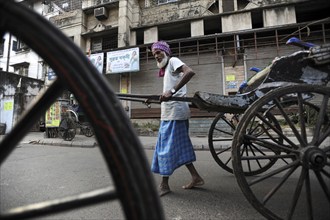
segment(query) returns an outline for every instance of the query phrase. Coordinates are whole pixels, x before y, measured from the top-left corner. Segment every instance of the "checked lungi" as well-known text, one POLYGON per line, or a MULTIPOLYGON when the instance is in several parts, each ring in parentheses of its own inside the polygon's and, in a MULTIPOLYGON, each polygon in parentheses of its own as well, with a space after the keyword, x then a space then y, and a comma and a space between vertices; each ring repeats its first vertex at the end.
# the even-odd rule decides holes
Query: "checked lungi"
POLYGON ((161 121, 156 147, 153 158, 151 168, 152 172, 157 173, 163 176, 169 176, 173 173, 175 169, 183 165, 196 161, 196 158, 193 146, 189 137, 189 124, 188 120, 177 120, 173 121, 161 121))

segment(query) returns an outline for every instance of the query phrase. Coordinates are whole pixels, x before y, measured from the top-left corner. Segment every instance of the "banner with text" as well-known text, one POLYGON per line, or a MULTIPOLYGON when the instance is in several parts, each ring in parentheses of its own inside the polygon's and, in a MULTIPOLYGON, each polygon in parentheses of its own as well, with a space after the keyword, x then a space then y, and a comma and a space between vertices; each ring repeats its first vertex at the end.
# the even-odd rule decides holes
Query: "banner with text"
POLYGON ((137 47, 138 48, 133 48, 122 50, 116 51, 112 51, 107 53, 106 72, 106 73, 111 74, 115 73, 134 72, 139 71, 140 68, 139 63, 139 48, 137 47))
POLYGON ((98 53, 94 54, 90 54, 89 57, 88 57, 91 62, 97 69, 100 73, 103 73, 103 68, 104 58, 104 54, 102 53, 98 53))

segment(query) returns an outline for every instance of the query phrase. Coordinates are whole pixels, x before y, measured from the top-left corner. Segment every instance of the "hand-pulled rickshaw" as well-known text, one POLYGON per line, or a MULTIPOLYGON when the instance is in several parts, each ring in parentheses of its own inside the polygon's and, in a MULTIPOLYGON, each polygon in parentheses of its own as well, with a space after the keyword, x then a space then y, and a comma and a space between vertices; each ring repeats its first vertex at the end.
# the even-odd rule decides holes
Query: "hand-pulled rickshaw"
POLYGON ((81 133, 87 137, 92 137, 94 134, 93 128, 88 121, 81 121, 79 114, 84 114, 81 109, 79 105, 68 105, 66 110, 63 115, 63 119, 60 122, 58 130, 59 136, 63 138, 64 140, 69 141, 73 140, 76 134, 78 128, 81 133))
MULTIPOLYGON (((315 213, 323 213, 323 216, 329 216, 329 211, 320 207, 329 207, 330 201, 329 178, 330 149, 329 138, 330 134, 329 105, 330 88, 326 86, 330 77, 330 45, 320 45, 276 60, 267 71, 260 71, 251 84, 244 88, 241 94, 229 96, 197 91, 193 97, 173 97, 173 100, 187 101, 198 108, 219 113, 210 127, 209 137, 210 149, 213 156, 220 166, 235 174, 238 183, 247 200, 263 215, 269 219, 292 219, 297 215, 296 207, 303 205, 306 219, 312 219, 315 213), (292 193, 292 201, 282 201, 282 193, 292 193), (226 147, 217 145, 225 141, 232 143, 226 147), (273 210, 275 206, 281 209, 273 210), (223 160, 225 153, 227 158, 223 160)), ((93 127, 99 146, 112 177, 114 186, 53 200, 15 208, 0 214, 0 219, 23 219, 47 215, 108 201, 119 200, 127 219, 164 219, 163 211, 142 146, 123 108, 119 99, 140 99, 139 95, 116 95, 106 81, 90 63, 80 49, 68 38, 40 15, 14 1, 0 0, 0 32, 3 36, 7 31, 22 40, 42 58, 57 73, 57 78, 26 113, 0 143, 0 165, 4 162, 22 138, 62 92, 68 90, 73 93, 93 127)), ((142 97, 143 99, 158 100, 158 97, 142 97)))
MULTIPOLYGON (((329 205, 330 151, 330 105, 329 96, 330 88, 326 86, 330 78, 330 44, 319 46, 308 44, 311 50, 304 50, 296 52, 290 55, 274 59, 272 64, 254 75, 248 82, 244 83, 237 95, 222 95, 199 91, 195 93, 193 97, 172 97, 172 100, 189 102, 192 107, 213 112, 218 112, 210 127, 208 135, 209 148, 213 157, 220 167, 229 172, 234 173, 244 194, 251 204, 263 215, 272 219, 291 218, 294 214, 296 204, 299 200, 299 196, 306 195, 308 200, 312 200, 313 187, 310 182, 315 181, 319 183, 319 192, 325 193, 325 199, 329 205), (295 187, 293 198, 283 209, 283 213, 274 213, 272 206, 273 202, 281 199, 275 198, 284 191, 295 187), (269 185, 269 189, 262 192, 259 186, 265 184, 269 185), (302 188, 305 183, 307 192, 303 192, 302 188), (296 183, 292 183, 292 179, 299 179, 296 183)), ((148 105, 152 103, 159 103, 159 96, 151 95, 127 94, 117 94, 121 100, 140 101, 148 105)), ((292 37, 287 44, 297 44, 306 48, 306 43, 292 37)), ((314 207, 306 205, 311 213, 314 207)))

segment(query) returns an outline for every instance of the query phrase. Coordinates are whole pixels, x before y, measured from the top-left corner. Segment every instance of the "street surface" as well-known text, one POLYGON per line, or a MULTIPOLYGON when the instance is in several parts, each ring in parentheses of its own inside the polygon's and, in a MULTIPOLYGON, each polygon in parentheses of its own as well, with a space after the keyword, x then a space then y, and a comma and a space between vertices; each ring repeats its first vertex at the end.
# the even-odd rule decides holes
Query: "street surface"
MULTIPOLYGON (((2 166, 0 172, 0 208, 1 212, 14 207, 60 198, 105 187, 112 186, 112 182, 98 147, 88 148, 25 144, 20 144, 2 166)), ((170 179, 171 193, 161 198, 166 218, 175 220, 208 219, 233 220, 255 220, 264 219, 246 200, 237 184, 234 176, 221 169, 214 161, 209 151, 196 151, 197 159, 195 166, 204 179, 206 184, 202 187, 191 190, 183 190, 181 187, 190 181, 190 175, 185 167, 179 168, 170 179)), ((119 202, 116 201, 46 217, 38 218, 43 220, 82 219, 94 220, 109 219, 124 219, 119 202)), ((145 149, 145 151, 150 162, 154 150, 145 149)), ((159 185, 160 177, 155 175, 155 183, 159 185)), ((287 199, 291 195, 284 195, 283 200, 287 199)))
MULTIPOLYGON (((32 203, 41 202, 46 200, 59 198, 113 185, 98 148, 82 148, 39 145, 21 144, 5 162, 0 171, 1 192, 0 201, 1 212, 10 208, 32 203)), ((185 167, 178 168, 170 180, 170 185, 173 192, 161 198, 167 219, 247 219, 263 219, 258 212, 253 209, 245 199, 237 185, 234 176, 221 170, 216 164, 208 151, 196 151, 197 157, 196 167, 207 183, 202 188, 191 190, 184 190, 180 187, 190 180, 189 173, 185 167)), ((120 219, 124 218, 119 202, 115 201, 65 213, 39 218, 42 219, 120 219)), ((153 150, 146 150, 147 157, 151 160, 153 150)), ((155 176, 156 185, 160 180, 159 176, 155 176)))

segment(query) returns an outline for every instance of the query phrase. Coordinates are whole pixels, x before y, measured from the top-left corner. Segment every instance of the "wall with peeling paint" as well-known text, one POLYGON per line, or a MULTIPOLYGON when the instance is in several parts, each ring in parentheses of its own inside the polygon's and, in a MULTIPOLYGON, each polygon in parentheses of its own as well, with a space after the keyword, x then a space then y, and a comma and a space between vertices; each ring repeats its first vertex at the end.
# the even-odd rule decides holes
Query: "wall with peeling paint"
MULTIPOLYGON (((0 123, 6 123, 6 134, 10 131, 21 115, 23 111, 27 109, 29 105, 40 92, 43 88, 44 82, 41 80, 36 79, 22 76, 12 73, 1 71, 0 72, 0 123)), ((38 129, 38 122, 32 130, 38 129)))
POLYGON ((180 20, 184 19, 188 19, 201 17, 214 14, 207 9, 214 2, 213 0, 203 1, 194 1, 180 1, 175 4, 169 4, 159 5, 156 7, 145 8, 141 13, 140 26, 149 25, 155 25, 155 24, 171 22, 180 20))

